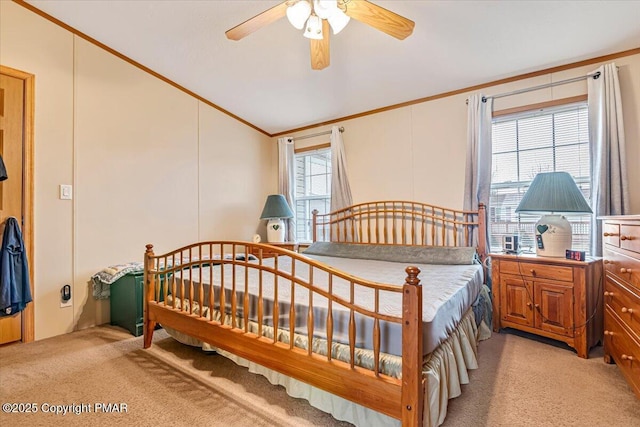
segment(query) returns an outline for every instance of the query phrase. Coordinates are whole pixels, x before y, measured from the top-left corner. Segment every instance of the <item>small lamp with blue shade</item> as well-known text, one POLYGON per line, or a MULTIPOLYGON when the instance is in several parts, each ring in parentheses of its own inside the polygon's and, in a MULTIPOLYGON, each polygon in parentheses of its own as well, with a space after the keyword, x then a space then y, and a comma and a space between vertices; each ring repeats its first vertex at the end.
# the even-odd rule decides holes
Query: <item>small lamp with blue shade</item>
POLYGON ((284 196, 280 194, 276 194, 268 196, 262 213, 260 219, 267 219, 267 241, 271 243, 281 243, 285 241, 285 226, 283 218, 291 218, 294 216, 292 211, 284 196))
POLYGON ((571 175, 565 172, 538 173, 514 212, 521 213, 540 213, 544 214, 535 225, 536 251, 537 256, 558 257, 565 257, 567 249, 571 249, 572 243, 572 232, 571 223, 561 214, 581 214, 592 213, 592 211, 571 175))

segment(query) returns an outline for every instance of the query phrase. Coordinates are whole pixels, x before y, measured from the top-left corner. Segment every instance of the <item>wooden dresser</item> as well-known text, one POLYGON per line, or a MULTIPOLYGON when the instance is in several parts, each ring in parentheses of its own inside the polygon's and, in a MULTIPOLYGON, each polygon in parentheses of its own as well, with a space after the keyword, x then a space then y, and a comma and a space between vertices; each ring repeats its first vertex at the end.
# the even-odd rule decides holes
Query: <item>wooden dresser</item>
POLYGON ((620 216, 602 217, 603 225, 603 251, 605 274, 604 300, 605 304, 605 323, 604 358, 607 363, 615 362, 629 383, 636 395, 640 398, 640 214, 630 216, 620 216))
POLYGON ((521 255, 491 254, 493 291, 493 319, 494 329, 497 333, 502 327, 510 327, 564 342, 575 349, 579 357, 588 358, 590 348, 602 341, 602 301, 600 297, 602 290, 602 261, 598 258, 590 258, 585 261, 578 261, 562 258, 540 257, 533 255, 521 255))

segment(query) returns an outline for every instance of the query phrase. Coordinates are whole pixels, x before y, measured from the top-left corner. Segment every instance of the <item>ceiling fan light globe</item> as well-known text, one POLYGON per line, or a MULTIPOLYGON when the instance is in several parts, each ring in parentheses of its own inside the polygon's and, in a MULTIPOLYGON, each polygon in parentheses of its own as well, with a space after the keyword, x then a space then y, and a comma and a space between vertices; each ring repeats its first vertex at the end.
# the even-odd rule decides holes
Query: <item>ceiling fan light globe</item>
POLYGON ((332 16, 327 19, 333 31, 333 35, 337 34, 344 29, 349 22, 351 18, 339 9, 332 16))
POLYGON ((322 26, 322 19, 315 15, 311 15, 307 21, 307 25, 303 35, 305 37, 310 39, 321 40, 323 39, 322 26))
POLYGON ((327 19, 339 11, 338 6, 337 0, 314 0, 314 11, 316 15, 322 19, 327 19))
POLYGON ((306 0, 301 0, 287 8, 286 13, 288 19, 292 26, 293 26, 297 29, 303 29, 305 24, 305 23, 311 14, 311 4, 306 0))

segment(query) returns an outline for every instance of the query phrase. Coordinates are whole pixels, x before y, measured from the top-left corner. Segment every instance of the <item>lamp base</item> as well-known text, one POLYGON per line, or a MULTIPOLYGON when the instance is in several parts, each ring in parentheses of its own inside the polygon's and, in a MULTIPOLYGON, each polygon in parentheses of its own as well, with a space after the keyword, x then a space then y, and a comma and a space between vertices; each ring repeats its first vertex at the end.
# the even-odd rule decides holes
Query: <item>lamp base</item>
POLYGON ((565 258, 567 249, 571 249, 572 243, 572 230, 571 225, 567 219, 561 215, 544 215, 535 225, 536 249, 537 256, 556 257, 565 258))
POLYGON ((285 225, 283 219, 269 219, 267 225, 267 241, 270 243, 283 243, 285 240, 285 225))

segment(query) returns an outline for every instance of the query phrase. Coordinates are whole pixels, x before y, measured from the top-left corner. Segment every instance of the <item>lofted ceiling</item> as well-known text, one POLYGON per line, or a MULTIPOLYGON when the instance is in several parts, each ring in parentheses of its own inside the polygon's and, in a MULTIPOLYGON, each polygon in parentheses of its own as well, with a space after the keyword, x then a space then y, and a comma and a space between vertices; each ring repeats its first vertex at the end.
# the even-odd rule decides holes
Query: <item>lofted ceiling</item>
POLYGON ((279 0, 72 0, 22 0, 38 9, 151 69, 271 135, 281 132, 534 71, 640 47, 640 0, 606 1, 401 1, 371 1, 416 22, 413 34, 402 42, 353 19, 341 33, 331 36, 330 67, 319 71, 311 70, 308 40, 284 18, 238 41, 227 40, 225 31, 277 4, 279 0))

